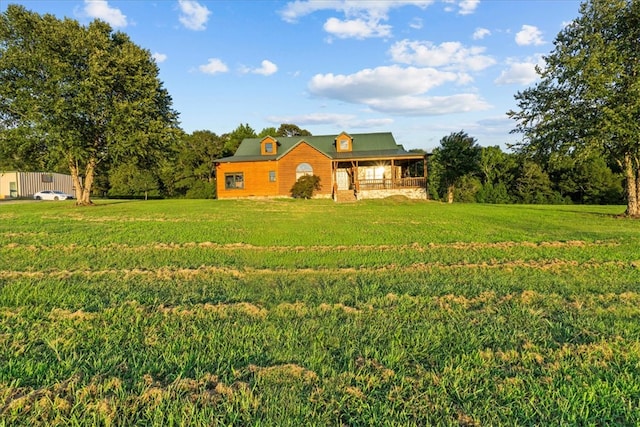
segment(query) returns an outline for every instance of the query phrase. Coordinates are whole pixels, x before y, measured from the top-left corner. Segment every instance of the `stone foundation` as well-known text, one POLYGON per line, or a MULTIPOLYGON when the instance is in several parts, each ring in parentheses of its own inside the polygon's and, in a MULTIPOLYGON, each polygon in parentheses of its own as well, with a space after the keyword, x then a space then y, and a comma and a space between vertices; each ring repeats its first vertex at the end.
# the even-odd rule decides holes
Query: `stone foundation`
POLYGON ((427 193, 425 188, 405 188, 403 189, 373 190, 362 190, 357 193, 357 199, 361 200, 366 199, 381 199, 394 196, 402 196, 406 197, 410 199, 418 199, 427 200, 427 193))

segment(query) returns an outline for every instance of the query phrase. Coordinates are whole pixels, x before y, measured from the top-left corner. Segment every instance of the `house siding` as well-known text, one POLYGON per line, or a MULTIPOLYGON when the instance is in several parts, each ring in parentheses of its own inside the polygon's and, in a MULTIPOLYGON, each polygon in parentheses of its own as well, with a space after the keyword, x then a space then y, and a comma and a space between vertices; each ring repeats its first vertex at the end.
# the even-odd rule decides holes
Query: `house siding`
POLYGON ((302 142, 279 160, 279 169, 280 173, 279 180, 279 194, 283 196, 290 196, 292 188, 296 181, 296 168, 301 163, 308 163, 313 169, 313 174, 320 177, 320 182, 321 188, 316 195, 330 195, 332 192, 332 182, 331 161, 328 157, 305 142, 302 142))
POLYGON ((228 198, 251 197, 272 197, 278 195, 278 185, 279 177, 277 161, 270 161, 266 162, 239 162, 223 163, 219 164, 217 171, 217 197, 220 199, 228 198), (225 173, 243 173, 244 177, 244 188, 240 189, 225 189, 225 173), (269 182, 269 171, 276 171, 276 182, 269 182))

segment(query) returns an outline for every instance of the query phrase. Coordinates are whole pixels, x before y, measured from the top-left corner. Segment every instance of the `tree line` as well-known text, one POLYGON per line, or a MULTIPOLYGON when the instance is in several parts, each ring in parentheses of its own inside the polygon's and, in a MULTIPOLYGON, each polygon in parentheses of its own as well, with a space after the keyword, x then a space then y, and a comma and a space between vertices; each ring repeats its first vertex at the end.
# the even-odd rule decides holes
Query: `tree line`
MULTIPOLYGON (((21 6, 11 5, 0 16, 0 169, 68 171, 74 179, 77 204, 91 204, 91 195, 186 197, 215 197, 215 159, 233 154, 242 138, 309 133, 293 124, 283 124, 279 129, 267 128, 257 133, 247 124, 240 124, 235 130, 219 135, 206 129, 187 134, 179 126, 179 113, 172 108, 172 99, 158 76, 159 70, 149 51, 134 44, 125 33, 115 32, 107 23, 97 20, 84 27, 75 20, 33 13, 21 6)), ((557 34, 552 51, 544 57, 545 65, 537 69, 540 79, 533 86, 515 94, 518 108, 507 113, 515 121, 514 132, 523 138, 506 152, 497 147, 479 147, 474 139, 462 131, 444 137, 430 158, 429 193, 437 200, 497 203, 627 203, 627 215, 640 218, 640 0, 586 0, 581 4, 578 17, 557 34)))
POLYGON ((623 179, 621 171, 603 157, 595 154, 578 158, 567 155, 555 155, 545 162, 518 151, 505 152, 498 146, 481 147, 477 143, 476 139, 461 131, 442 137, 439 145, 428 159, 428 183, 429 197, 434 200, 502 204, 516 203, 535 204, 620 204, 624 202, 623 179))
POLYGON ((126 164, 119 165, 105 173, 107 179, 96 187, 96 192, 104 196, 117 197, 146 196, 182 198, 216 198, 216 185, 215 164, 217 159, 233 155, 244 138, 276 137, 280 136, 311 135, 309 131, 300 128, 294 124, 281 124, 278 128, 272 127, 264 128, 258 133, 248 124, 240 124, 233 131, 219 135, 209 130, 198 130, 191 133, 181 133, 171 145, 166 148, 163 159, 152 169, 146 170, 126 164))

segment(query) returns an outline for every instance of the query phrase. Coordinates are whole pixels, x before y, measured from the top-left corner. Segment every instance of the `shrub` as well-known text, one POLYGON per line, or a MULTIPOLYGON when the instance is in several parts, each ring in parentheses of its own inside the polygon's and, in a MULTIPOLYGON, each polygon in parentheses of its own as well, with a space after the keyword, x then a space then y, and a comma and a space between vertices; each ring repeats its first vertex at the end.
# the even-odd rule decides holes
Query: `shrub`
POLYGON ((320 190, 321 187, 320 182, 320 177, 313 175, 304 175, 299 178, 296 183, 292 186, 291 191, 291 195, 295 198, 299 198, 310 199, 313 195, 315 191, 320 190))

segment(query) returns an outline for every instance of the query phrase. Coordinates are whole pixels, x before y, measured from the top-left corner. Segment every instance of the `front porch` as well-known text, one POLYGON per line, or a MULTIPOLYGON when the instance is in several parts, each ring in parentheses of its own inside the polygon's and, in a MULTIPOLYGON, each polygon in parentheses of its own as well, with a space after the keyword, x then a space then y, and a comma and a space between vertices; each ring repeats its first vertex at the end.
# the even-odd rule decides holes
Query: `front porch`
POLYGON ((412 154, 399 158, 353 159, 348 161, 342 160, 336 160, 332 162, 333 196, 334 201, 348 201, 383 198, 399 195, 415 199, 427 199, 427 171, 426 156, 422 154, 412 154))

